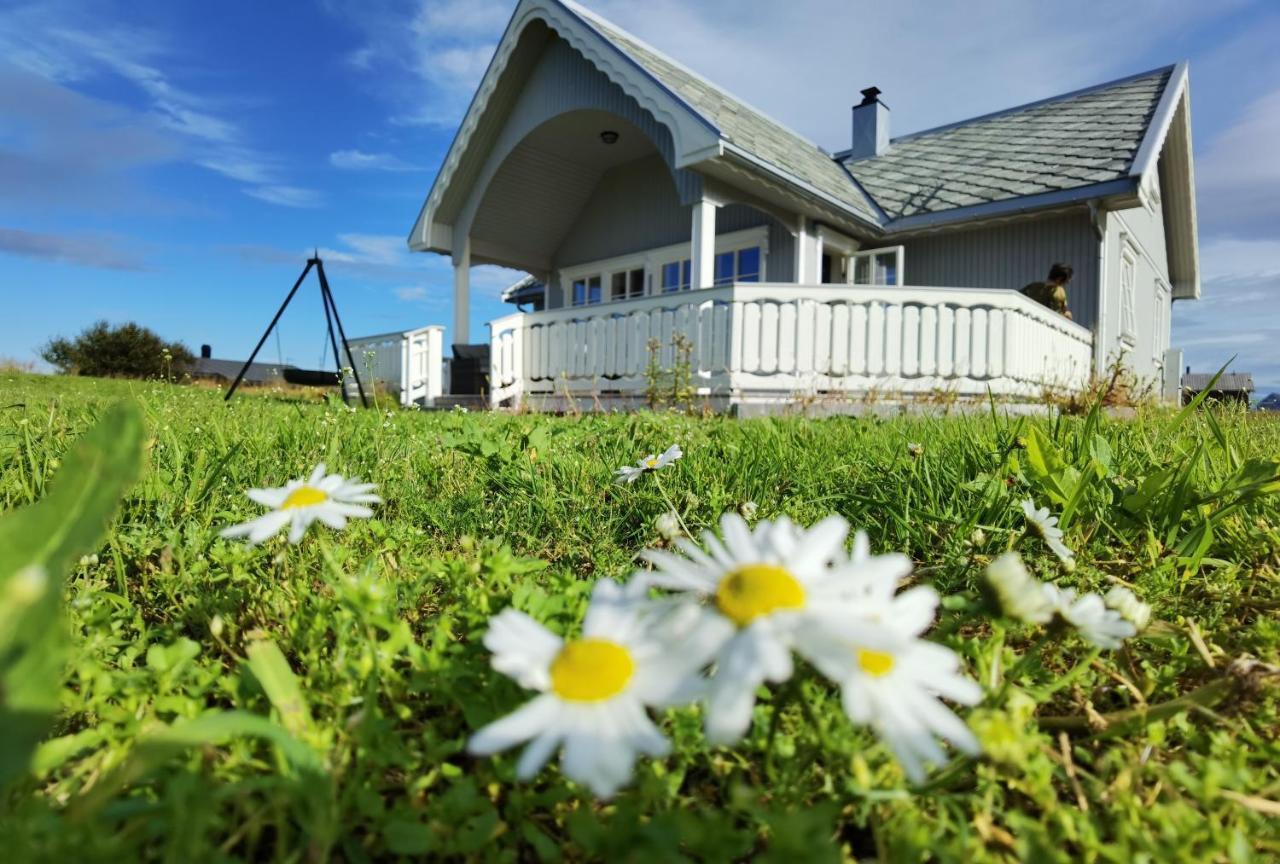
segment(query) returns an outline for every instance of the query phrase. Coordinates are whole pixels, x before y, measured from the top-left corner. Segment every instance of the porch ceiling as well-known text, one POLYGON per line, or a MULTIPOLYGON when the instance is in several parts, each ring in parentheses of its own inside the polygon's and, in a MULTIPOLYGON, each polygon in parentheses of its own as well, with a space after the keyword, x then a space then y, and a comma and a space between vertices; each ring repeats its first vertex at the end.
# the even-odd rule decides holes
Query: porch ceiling
POLYGON ((475 263, 491 262, 532 272, 544 272, 606 171, 617 166, 658 153, 657 148, 639 128, 617 116, 603 111, 583 110, 561 115, 534 130, 512 150, 485 190, 470 230, 475 263), (608 145, 600 139, 605 130, 617 132, 617 142, 608 145))

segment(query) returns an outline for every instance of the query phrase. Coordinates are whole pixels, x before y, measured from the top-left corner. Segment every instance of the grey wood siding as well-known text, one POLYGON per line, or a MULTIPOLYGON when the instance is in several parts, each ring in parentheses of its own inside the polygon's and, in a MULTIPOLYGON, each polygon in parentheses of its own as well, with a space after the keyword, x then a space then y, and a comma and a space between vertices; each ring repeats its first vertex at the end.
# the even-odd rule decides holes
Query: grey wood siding
MULTIPOLYGON (((473 150, 480 146, 488 147, 484 165, 478 170, 458 219, 457 230, 467 231, 494 175, 507 157, 530 132, 549 120, 572 111, 585 110, 605 111, 623 118, 643 131, 669 166, 674 160, 674 147, 669 131, 629 96, 561 38, 551 37, 532 68, 502 127, 493 131, 492 140, 472 143, 473 150)), ((701 177, 694 172, 680 169, 669 173, 665 181, 669 185, 674 181, 681 199, 691 200, 701 193, 701 177)))
MULTIPOLYGON (((1074 277, 1069 287, 1069 305, 1076 322, 1088 328, 1093 328, 1099 317, 1098 272, 1100 242, 1093 230, 1087 209, 1067 214, 1037 218, 1025 217, 1020 221, 923 235, 898 241, 905 246, 905 285, 923 286, 1019 289, 1029 283, 1045 279, 1052 263, 1061 262, 1074 266, 1074 277)), ((892 239, 885 245, 897 245, 892 239)))
POLYGON ((553 258, 553 266, 557 268, 595 261, 681 242, 691 238, 691 210, 681 205, 669 172, 659 157, 653 156, 606 171, 553 258))

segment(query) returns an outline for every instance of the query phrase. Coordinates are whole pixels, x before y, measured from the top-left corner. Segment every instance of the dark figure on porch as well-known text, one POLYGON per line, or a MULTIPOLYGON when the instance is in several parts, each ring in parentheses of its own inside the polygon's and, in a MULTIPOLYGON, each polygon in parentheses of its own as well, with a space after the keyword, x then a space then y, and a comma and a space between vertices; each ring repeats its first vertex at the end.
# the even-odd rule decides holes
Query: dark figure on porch
POLYGON ((1056 263, 1051 266, 1047 281, 1030 283, 1020 290, 1023 294, 1069 319, 1073 316, 1068 308, 1067 297, 1067 287, 1073 275, 1073 269, 1070 264, 1056 263))

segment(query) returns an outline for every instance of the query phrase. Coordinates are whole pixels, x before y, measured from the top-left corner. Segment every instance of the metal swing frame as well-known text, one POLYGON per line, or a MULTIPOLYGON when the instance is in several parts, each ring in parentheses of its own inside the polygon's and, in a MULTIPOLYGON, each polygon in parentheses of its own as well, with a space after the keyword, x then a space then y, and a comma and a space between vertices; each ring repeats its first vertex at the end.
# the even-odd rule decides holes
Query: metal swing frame
POLYGON ((328 282, 320 257, 316 255, 307 260, 306 265, 263 334, 261 338, 223 398, 229 402, 272 331, 313 267, 317 272, 321 296, 327 324, 329 341, 331 345, 336 366, 340 372, 343 366, 340 358, 338 342, 333 329, 336 323, 338 337, 341 341, 360 396, 362 406, 367 408, 369 404, 328 282))

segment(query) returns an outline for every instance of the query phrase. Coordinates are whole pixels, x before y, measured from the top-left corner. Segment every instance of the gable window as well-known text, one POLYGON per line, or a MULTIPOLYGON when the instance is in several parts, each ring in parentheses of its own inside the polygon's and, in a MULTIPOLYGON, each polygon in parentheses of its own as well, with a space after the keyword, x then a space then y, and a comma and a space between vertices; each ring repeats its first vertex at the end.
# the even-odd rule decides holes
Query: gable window
POLYGON ((857 252, 850 256, 852 264, 850 270, 853 285, 884 285, 899 286, 903 284, 903 277, 905 250, 903 246, 896 246, 857 252))

